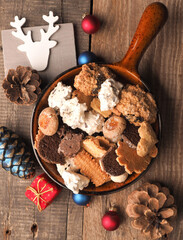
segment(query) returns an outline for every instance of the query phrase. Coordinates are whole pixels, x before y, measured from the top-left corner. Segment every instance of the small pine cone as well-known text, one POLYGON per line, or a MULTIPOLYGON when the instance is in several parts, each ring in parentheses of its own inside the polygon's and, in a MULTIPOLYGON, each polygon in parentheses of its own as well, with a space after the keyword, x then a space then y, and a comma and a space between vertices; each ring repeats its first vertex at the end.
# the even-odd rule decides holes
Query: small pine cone
POLYGON ((150 239, 157 239, 162 238, 166 236, 173 231, 173 227, 169 224, 171 219, 176 216, 177 212, 176 206, 174 204, 174 197, 170 194, 169 189, 165 187, 162 187, 158 184, 154 184, 146 183, 138 189, 132 192, 128 197, 128 204, 126 210, 128 216, 135 219, 131 223, 133 228, 140 230, 144 234, 150 239))
POLYGON ((40 86, 41 80, 39 75, 37 71, 33 70, 29 67, 18 66, 16 69, 11 69, 9 70, 7 75, 3 82, 2 86, 4 89, 7 97, 11 102, 22 105, 28 105, 32 104, 37 101, 38 95, 40 94, 41 90, 39 86, 40 86))
POLYGON ((22 179, 28 179, 32 178, 35 174, 35 166, 34 161, 31 157, 31 155, 29 151, 27 151, 27 148, 25 144, 19 136, 15 133, 9 129, 3 126, 0 126, 0 166, 4 169, 9 172, 13 175, 18 177, 22 179))

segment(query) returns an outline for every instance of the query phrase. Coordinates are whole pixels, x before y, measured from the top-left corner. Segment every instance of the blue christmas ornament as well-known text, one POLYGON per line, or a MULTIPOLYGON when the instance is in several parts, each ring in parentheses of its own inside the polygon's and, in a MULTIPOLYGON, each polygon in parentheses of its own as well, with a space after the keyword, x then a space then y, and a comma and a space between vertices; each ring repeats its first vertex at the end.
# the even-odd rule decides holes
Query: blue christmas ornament
POLYGON ((98 60, 96 55, 92 52, 88 51, 84 51, 86 52, 81 53, 78 59, 78 64, 80 65, 92 62, 96 62, 98 60))
POLYGON ((76 204, 83 206, 86 206, 89 202, 91 198, 91 196, 80 194, 74 194, 73 192, 72 196, 73 200, 76 204))

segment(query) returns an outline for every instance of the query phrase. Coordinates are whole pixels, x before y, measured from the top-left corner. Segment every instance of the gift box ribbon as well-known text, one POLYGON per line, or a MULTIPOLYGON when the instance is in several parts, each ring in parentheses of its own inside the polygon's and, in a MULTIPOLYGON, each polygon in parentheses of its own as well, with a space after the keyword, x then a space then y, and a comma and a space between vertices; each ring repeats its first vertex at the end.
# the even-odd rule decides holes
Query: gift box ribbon
POLYGON ((50 191, 53 191, 53 188, 51 188, 45 191, 43 191, 47 185, 49 183, 47 183, 43 186, 41 190, 39 190, 39 184, 41 180, 44 180, 44 177, 43 177, 39 179, 37 183, 37 190, 30 186, 26 189, 31 191, 33 191, 31 192, 35 194, 35 198, 33 199, 33 203, 36 199, 37 197, 37 207, 40 212, 42 211, 41 205, 40 204, 40 200, 41 200, 47 203, 47 201, 41 197, 42 195, 50 191))

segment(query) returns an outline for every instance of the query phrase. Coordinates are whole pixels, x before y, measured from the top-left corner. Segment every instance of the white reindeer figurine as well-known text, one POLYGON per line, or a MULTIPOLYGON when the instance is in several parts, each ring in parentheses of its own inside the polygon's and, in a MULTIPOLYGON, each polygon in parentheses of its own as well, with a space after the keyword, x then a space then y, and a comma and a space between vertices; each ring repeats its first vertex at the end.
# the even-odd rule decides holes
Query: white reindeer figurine
POLYGON ((15 28, 16 28, 17 31, 12 31, 13 36, 20 39, 25 43, 17 47, 20 51, 25 52, 26 52, 28 58, 33 69, 36 69, 37 71, 41 71, 45 70, 47 66, 50 53, 50 48, 53 48, 57 43, 56 41, 50 40, 49 40, 52 35, 59 29, 59 25, 55 26, 54 27, 54 23, 58 20, 58 16, 53 17, 53 13, 54 12, 50 11, 49 16, 43 15, 43 19, 47 22, 49 23, 48 29, 46 33, 42 28, 40 31, 41 35, 41 39, 42 40, 33 42, 32 39, 31 35, 31 31, 28 31, 25 35, 21 27, 23 26, 26 21, 25 17, 19 20, 18 16, 15 16, 15 20, 14 22, 10 22, 10 25, 15 28))

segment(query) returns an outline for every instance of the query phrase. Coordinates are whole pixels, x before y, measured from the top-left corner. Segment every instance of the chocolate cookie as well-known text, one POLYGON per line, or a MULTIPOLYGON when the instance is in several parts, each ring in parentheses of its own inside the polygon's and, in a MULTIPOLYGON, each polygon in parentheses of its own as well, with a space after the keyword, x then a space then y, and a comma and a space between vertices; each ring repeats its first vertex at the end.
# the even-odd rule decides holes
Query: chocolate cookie
POLYGON ((136 148, 139 141, 140 141, 140 137, 138 131, 138 127, 133 125, 134 124, 130 124, 127 120, 127 124, 125 129, 122 135, 122 137, 123 141, 127 143, 129 147, 134 148, 136 148))
POLYGON ((67 125, 62 122, 60 122, 60 124, 61 128, 60 126, 58 130, 57 131, 58 136, 59 134, 60 139, 63 139, 66 134, 69 133, 82 134, 83 136, 87 136, 86 132, 85 132, 78 128, 74 129, 73 129, 67 125))
POLYGON ((58 153, 58 147, 60 142, 60 138, 58 134, 57 133, 52 136, 47 136, 45 135, 40 138, 41 139, 37 139, 36 146, 36 148, 40 157, 46 162, 54 164, 65 164, 65 158, 63 154, 64 153, 58 153))
POLYGON ((67 133, 67 132, 71 132, 73 130, 69 129, 71 128, 69 127, 65 124, 62 123, 62 126, 58 129, 57 133, 60 139, 63 139, 64 137, 67 133))
POLYGON ((76 155, 79 151, 81 147, 81 143, 83 136, 83 134, 79 134, 68 132, 67 132, 63 139, 61 141, 59 145, 59 153, 61 153, 66 157, 72 157, 76 155))
POLYGON ((102 170, 106 171, 106 172, 112 176, 117 176, 121 175, 125 173, 125 171, 124 167, 119 165, 119 164, 116 160, 117 156, 115 152, 115 148, 116 149, 113 145, 113 147, 110 147, 109 149, 100 160, 100 163, 102 170))

